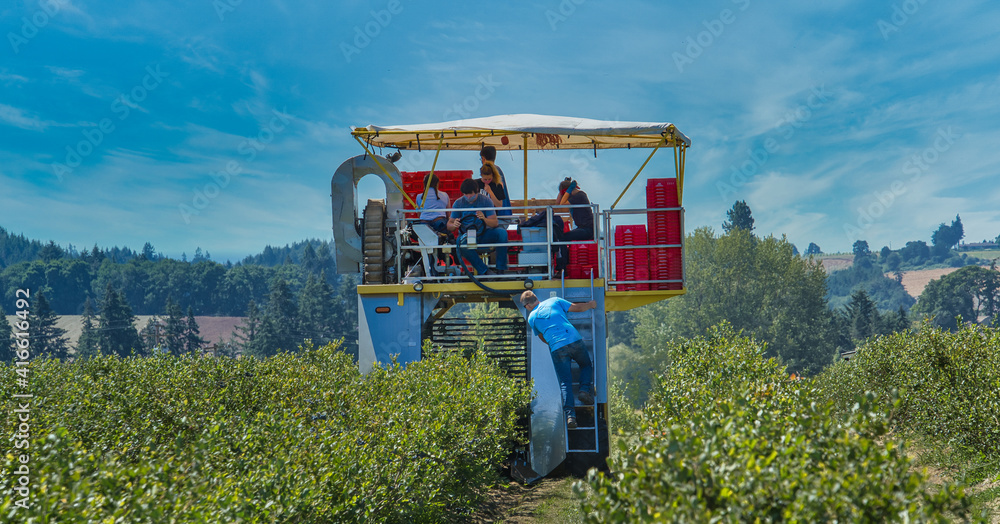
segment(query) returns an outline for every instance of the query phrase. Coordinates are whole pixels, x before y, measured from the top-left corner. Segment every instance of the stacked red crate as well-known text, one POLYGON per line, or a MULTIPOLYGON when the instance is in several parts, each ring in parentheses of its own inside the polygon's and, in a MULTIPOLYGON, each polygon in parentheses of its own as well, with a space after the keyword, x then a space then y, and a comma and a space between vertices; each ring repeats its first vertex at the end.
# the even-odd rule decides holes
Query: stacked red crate
POLYGON ((576 279, 590 279, 592 274, 594 278, 598 278, 598 252, 596 244, 574 244, 569 246, 569 263, 566 268, 567 278, 576 279))
MULTIPOLYGON (((447 194, 450 200, 449 207, 453 207, 455 201, 461 196, 460 187, 462 181, 466 179, 472 178, 472 170, 446 170, 444 171, 434 171, 439 180, 438 190, 447 194)), ((415 172, 401 172, 404 191, 416 202, 418 196, 424 192, 424 178, 429 171, 419 171, 415 172)), ((408 200, 404 198, 404 209, 414 209, 408 200)))
MULTIPOLYGON (((647 213, 648 225, 648 240, 650 245, 681 244, 681 213, 679 209, 672 211, 652 211, 647 213)), ((654 248, 649 251, 649 271, 651 280, 681 280, 683 276, 681 253, 681 247, 654 248)), ((648 179, 646 191, 647 195, 647 208, 679 208, 679 202, 676 178, 648 179)), ((681 282, 651 284, 652 289, 680 290, 684 286, 681 282)))
MULTIPOLYGON (((648 249, 615 249, 615 280, 621 281, 650 280, 649 270, 648 249)), ((615 247, 648 245, 646 225, 621 225, 615 227, 615 247)), ((616 289, 620 291, 644 291, 650 289, 648 282, 640 284, 617 284, 616 289)))

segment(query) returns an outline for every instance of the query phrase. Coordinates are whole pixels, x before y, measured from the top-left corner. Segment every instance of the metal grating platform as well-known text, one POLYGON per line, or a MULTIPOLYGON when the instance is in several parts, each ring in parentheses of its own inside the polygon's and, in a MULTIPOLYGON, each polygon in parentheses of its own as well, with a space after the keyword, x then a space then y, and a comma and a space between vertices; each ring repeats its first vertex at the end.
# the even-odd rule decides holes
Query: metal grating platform
MULTIPOLYGON (((480 348, 490 357, 496 360, 502 369, 515 378, 528 380, 527 335, 527 323, 525 318, 483 318, 479 319, 457 318, 441 318, 433 321, 425 335, 431 342, 431 352, 444 351, 461 351, 467 354, 480 348)), ((429 351, 425 348, 424 355, 429 351)))

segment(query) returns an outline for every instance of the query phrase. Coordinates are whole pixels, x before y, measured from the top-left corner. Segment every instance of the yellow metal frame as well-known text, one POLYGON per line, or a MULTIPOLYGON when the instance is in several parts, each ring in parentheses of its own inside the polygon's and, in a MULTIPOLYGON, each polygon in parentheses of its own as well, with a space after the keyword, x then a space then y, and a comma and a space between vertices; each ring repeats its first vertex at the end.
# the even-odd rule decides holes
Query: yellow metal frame
MULTIPOLYGON (((677 179, 678 203, 683 203, 683 187, 687 145, 675 136, 672 125, 669 131, 662 134, 660 140, 654 145, 650 145, 649 136, 627 135, 600 135, 612 138, 642 138, 648 142, 631 146, 637 148, 650 147, 654 148, 609 209, 614 209, 659 149, 664 146, 672 147, 674 153, 675 171, 677 179)), ((528 194, 528 157, 530 133, 519 131, 472 130, 467 131, 453 130, 446 133, 429 131, 428 134, 439 140, 431 170, 433 175, 440 151, 446 147, 445 138, 462 141, 463 150, 486 137, 509 136, 522 138, 520 146, 509 147, 523 149, 524 188, 525 202, 528 194)), ((478 294, 483 290, 471 282, 457 283, 424 283, 421 293, 414 291, 412 285, 406 284, 374 285, 358 285, 359 295, 397 295, 397 302, 402 305, 407 295, 421 294, 463 293, 478 294)), ((605 311, 624 311, 687 293, 685 288, 680 290, 624 291, 605 290, 605 311)), ((362 137, 382 135, 415 135, 419 146, 419 134, 412 131, 370 131, 366 129, 356 129, 351 133, 368 155, 372 154, 362 137)), ((513 294, 524 290, 523 281, 490 281, 488 286, 501 291, 509 291, 513 294)), ((415 209, 422 209, 423 201, 419 207, 391 176, 376 158, 376 163, 415 209)), ((562 282, 557 280, 536 280, 533 289, 562 288, 562 282)), ((589 286, 591 281, 569 279, 565 281, 567 287, 589 286)), ((594 140, 592 147, 596 149, 620 149, 620 145, 610 145, 594 140)), ((605 286, 604 279, 595 279, 594 285, 605 286)), ((561 149, 586 149, 590 147, 565 147, 561 149)), ((424 195, 429 188, 425 183, 424 195)), ((524 213, 525 219, 529 210, 525 209, 524 213)), ((410 149, 396 144, 401 149, 410 149)))
POLYGON ((373 160, 383 172, 393 183, 405 199, 409 201, 412 206, 416 208, 416 204, 413 200, 399 184, 392 177, 385 168, 369 150, 366 144, 356 135, 355 138, 362 146, 367 154, 372 157, 373 160))

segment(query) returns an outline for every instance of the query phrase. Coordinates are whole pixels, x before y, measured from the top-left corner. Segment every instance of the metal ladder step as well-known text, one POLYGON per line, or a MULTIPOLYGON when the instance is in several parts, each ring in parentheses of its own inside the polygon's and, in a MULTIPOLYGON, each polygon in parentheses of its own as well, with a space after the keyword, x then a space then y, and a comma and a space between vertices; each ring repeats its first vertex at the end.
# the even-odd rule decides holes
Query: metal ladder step
MULTIPOLYGON (((599 452, 599 425, 597 413, 596 398, 594 405, 576 405, 578 424, 581 417, 579 411, 590 412, 586 420, 592 421, 592 425, 584 426, 579 425, 575 428, 566 427, 566 452, 579 452, 594 453, 599 452), (585 435, 592 431, 593 447, 581 448, 571 447, 570 435, 585 435)), ((591 381, 592 387, 596 389, 596 372, 597 366, 593 335, 596 329, 595 310, 589 310, 589 337, 581 337, 590 355, 592 363, 592 372, 591 381)), ((590 277, 590 300, 596 300, 593 275, 590 277)), ((586 315, 575 316, 570 320, 587 320, 586 315)), ((562 296, 566 297, 565 278, 562 282, 562 296)), ((578 391, 580 382, 573 382, 574 391, 578 391)), ((596 390, 591 393, 596 395, 596 390)))

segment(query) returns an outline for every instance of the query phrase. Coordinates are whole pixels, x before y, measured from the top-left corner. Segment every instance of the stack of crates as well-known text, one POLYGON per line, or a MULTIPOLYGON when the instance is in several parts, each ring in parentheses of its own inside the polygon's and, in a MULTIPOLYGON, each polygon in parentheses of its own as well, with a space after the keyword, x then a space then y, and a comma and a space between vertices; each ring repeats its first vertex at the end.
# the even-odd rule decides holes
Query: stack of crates
MULTIPOLYGON (((681 213, 679 209, 674 211, 652 211, 647 213, 648 225, 648 240, 650 245, 681 244, 681 213)), ((649 271, 651 280, 681 280, 683 275, 681 252, 680 246, 670 248, 651 248, 649 255, 649 271)), ((648 179, 646 191, 647 195, 647 208, 679 208, 679 203, 676 178, 648 179)), ((651 289, 664 290, 682 290, 683 282, 667 283, 654 283, 651 289)))
MULTIPOLYGON (((455 201, 461 196, 460 187, 463 180, 472 178, 472 170, 452 170, 450 171, 434 171, 439 179, 439 183, 438 190, 447 194, 450 200, 449 207, 453 207, 455 201)), ((404 191, 416 202, 418 196, 424 192, 424 178, 430 171, 418 171, 416 172, 401 172, 404 191)), ((404 209, 415 209, 408 200, 404 198, 404 209)))
POLYGON ((596 244, 573 244, 569 246, 569 263, 566 268, 567 278, 574 279, 588 279, 592 276, 598 279, 598 250, 596 244))
MULTIPOLYGON (((615 280, 621 281, 650 280, 648 250, 644 248, 637 249, 615 249, 615 280)), ((646 225, 620 225, 615 227, 615 247, 648 245, 646 225)), ((617 291, 645 291, 650 289, 650 285, 646 283, 639 284, 617 284, 617 291)))

